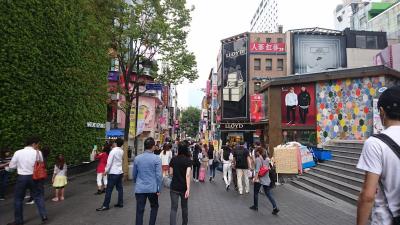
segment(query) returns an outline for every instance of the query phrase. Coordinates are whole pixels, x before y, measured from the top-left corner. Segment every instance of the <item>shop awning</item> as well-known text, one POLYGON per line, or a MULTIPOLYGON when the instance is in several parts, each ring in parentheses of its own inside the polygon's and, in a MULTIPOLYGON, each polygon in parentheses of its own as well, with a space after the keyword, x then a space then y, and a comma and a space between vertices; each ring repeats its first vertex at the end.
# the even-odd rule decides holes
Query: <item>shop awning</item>
POLYGON ((106 137, 122 137, 124 136, 124 132, 123 129, 112 129, 108 131, 106 131, 106 137))

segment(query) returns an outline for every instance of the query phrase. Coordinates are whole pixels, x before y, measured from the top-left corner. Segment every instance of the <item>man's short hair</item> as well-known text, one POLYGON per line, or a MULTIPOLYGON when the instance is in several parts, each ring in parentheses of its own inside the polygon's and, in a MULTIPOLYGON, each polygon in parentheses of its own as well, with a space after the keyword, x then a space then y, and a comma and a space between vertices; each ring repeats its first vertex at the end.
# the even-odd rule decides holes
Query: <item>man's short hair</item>
POLYGON ((124 143, 124 140, 120 138, 119 138, 117 139, 116 139, 115 143, 116 143, 118 147, 122 147, 124 143))
POLYGON ((154 147, 155 143, 155 142, 154 138, 150 137, 149 137, 145 139, 144 144, 144 149, 147 150, 152 149, 154 147))
POLYGON ((25 142, 26 147, 27 146, 30 146, 34 144, 39 144, 41 140, 40 139, 38 136, 34 135, 29 137, 28 137, 25 142))
POLYGON ((394 120, 400 120, 400 86, 397 86, 389 88, 383 92, 379 98, 378 103, 378 108, 382 107, 388 118, 394 120))
POLYGON ((186 155, 186 157, 189 153, 189 151, 187 143, 184 141, 183 141, 179 143, 178 146, 178 155, 186 155))

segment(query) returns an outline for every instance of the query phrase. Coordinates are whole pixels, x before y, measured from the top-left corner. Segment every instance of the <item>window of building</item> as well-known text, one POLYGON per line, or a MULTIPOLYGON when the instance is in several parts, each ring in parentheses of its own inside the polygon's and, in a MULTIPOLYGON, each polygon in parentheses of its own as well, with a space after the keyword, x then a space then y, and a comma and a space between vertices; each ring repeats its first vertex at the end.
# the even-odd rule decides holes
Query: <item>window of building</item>
POLYGON ((280 43, 284 42, 283 41, 283 38, 277 38, 277 42, 280 43))
POLYGON ((366 48, 369 49, 376 49, 378 48, 377 37, 378 36, 367 36, 366 39, 366 48))
POLYGON ((266 70, 272 70, 272 59, 266 59, 266 70))
POLYGON ((261 70, 261 59, 257 58, 255 59, 254 60, 254 70, 261 70))
POLYGON ((256 92, 260 90, 261 88, 261 82, 254 82, 254 91, 256 92))
POLYGON ((271 38, 266 38, 266 42, 269 43, 271 43, 271 38))
POLYGON ((283 59, 278 59, 277 62, 277 70, 279 71, 283 71, 284 66, 283 59))
POLYGON ((362 35, 356 35, 356 48, 366 48, 366 37, 362 35))
POLYGON ((397 25, 399 25, 400 27, 400 14, 398 14, 397 17, 397 25))

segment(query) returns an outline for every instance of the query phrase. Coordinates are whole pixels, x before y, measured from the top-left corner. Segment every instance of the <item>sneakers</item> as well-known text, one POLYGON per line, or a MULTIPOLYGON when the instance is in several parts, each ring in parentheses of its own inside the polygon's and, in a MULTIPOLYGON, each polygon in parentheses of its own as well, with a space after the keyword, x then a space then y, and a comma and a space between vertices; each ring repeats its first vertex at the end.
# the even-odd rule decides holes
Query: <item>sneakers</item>
POLYGON ((103 193, 102 190, 98 190, 95 194, 96 195, 101 195, 103 193))
POLYGON ((107 207, 102 206, 102 207, 96 209, 96 211, 105 211, 110 209, 107 207))
POLYGON ((272 212, 273 215, 277 215, 280 210, 278 209, 280 208, 274 208, 272 212))
POLYGON ((33 199, 30 199, 24 204, 29 205, 33 205, 35 203, 33 199))
POLYGON ((123 208, 123 205, 121 204, 115 204, 114 207, 119 208, 123 208))
POLYGON ((0 197, 0 201, 4 201, 6 199, 4 197, 0 197))
POLYGON ((251 210, 258 211, 258 207, 257 207, 253 205, 254 206, 249 207, 251 210))
POLYGON ((209 180, 210 183, 212 181, 212 177, 210 177, 209 180))
POLYGON ((226 191, 230 191, 229 190, 230 185, 226 185, 226 191))

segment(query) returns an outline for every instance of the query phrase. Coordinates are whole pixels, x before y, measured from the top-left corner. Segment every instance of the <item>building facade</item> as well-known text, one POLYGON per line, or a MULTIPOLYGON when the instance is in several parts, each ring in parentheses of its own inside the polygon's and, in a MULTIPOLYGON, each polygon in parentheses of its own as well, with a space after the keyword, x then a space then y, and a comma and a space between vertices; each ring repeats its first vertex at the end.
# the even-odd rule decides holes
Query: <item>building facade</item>
POLYGON ((261 1, 251 21, 250 26, 250 32, 262 32, 271 33, 278 32, 278 0, 261 0, 261 1))

